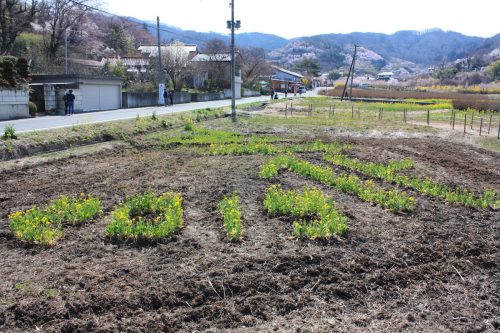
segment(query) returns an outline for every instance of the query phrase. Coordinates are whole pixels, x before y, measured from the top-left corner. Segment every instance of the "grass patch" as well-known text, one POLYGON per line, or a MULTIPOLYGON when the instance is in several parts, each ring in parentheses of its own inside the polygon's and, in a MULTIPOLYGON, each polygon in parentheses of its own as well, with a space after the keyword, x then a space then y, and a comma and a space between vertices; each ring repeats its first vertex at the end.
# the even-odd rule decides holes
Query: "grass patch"
POLYGON ((45 208, 34 207, 24 212, 19 211, 9 214, 10 226, 15 238, 28 244, 38 244, 48 246, 55 245, 62 236, 63 225, 78 225, 87 221, 93 218, 102 212, 100 200, 89 195, 82 194, 74 198, 63 196, 53 201, 45 208))
POLYGON ((268 188, 264 202, 264 206, 267 212, 274 215, 290 215, 300 220, 294 222, 293 236, 302 236, 309 239, 327 239, 334 235, 343 235, 348 229, 345 216, 336 209, 334 200, 326 196, 319 190, 314 188, 305 189, 303 193, 298 193, 292 190, 288 191, 283 190, 279 185, 273 185, 268 188))
POLYGON ((130 240, 136 242, 147 242, 161 239, 169 236, 182 227, 183 223, 183 217, 182 198, 180 194, 169 192, 157 196, 153 193, 149 192, 144 194, 128 197, 122 205, 112 212, 112 217, 111 222, 107 225, 106 230, 107 235, 115 240, 130 240))
POLYGON ((239 200, 238 195, 234 194, 229 197, 224 197, 219 203, 218 207, 224 221, 224 225, 228 238, 232 241, 236 241, 240 239, 242 235, 242 230, 241 211, 239 207, 239 200))
POLYGON ((282 155, 274 158, 261 168, 259 175, 262 178, 267 179, 276 176, 281 169, 287 169, 300 175, 327 185, 333 186, 338 190, 356 196, 362 200, 367 202, 371 202, 395 212, 412 212, 414 205, 414 199, 404 192, 396 191, 387 191, 379 187, 371 180, 364 181, 353 175, 342 174, 338 175, 331 169, 318 166, 306 161, 295 158, 291 156, 282 155))

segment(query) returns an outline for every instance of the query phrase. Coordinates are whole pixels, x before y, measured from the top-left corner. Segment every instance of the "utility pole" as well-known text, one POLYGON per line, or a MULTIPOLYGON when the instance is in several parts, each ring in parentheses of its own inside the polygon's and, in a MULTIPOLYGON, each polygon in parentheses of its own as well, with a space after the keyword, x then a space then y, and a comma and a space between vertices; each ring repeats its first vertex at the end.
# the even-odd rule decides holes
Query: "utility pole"
POLYGON ((65 29, 65 74, 68 74, 68 42, 67 29, 65 29))
POLYGON ((161 50, 160 29, 160 20, 158 15, 157 18, 157 34, 158 54, 159 69, 158 78, 158 85, 159 89, 158 104, 161 105, 160 101, 161 101, 163 97, 163 93, 160 88, 161 84, 164 83, 163 74, 163 70, 161 56, 161 50))
POLYGON ((351 81, 350 85, 350 89, 349 98, 351 102, 352 100, 352 92, 353 80, 355 69, 355 65, 357 50, 358 45, 355 45, 353 60, 352 66, 351 81))
POLYGON ((231 104, 231 116, 233 121, 236 121, 236 116, 235 93, 235 74, 236 69, 235 64, 235 39, 234 32, 235 28, 234 19, 234 0, 232 0, 231 5, 231 23, 232 21, 231 28, 231 93, 232 97, 231 104))
POLYGON ((236 115, 235 92, 235 77, 236 73, 235 50, 235 29, 240 28, 241 24, 239 20, 235 22, 234 17, 234 0, 231 0, 230 6, 231 8, 231 21, 227 21, 227 26, 231 31, 231 44, 230 48, 231 56, 231 116, 233 121, 236 121, 236 115))
POLYGON ((355 62, 357 50, 358 45, 354 45, 355 49, 354 50, 353 60, 352 60, 348 74, 346 81, 341 98, 341 101, 343 101, 349 82, 349 78, 351 78, 350 92, 349 96, 349 100, 352 100, 352 88, 354 72, 355 62))

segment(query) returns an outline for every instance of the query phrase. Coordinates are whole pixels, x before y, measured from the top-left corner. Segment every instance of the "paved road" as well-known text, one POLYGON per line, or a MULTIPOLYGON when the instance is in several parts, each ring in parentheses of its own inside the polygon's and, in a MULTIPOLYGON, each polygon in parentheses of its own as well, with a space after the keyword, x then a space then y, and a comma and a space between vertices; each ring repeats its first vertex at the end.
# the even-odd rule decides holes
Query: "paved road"
MULTIPOLYGON (((213 108, 231 106, 231 100, 218 100, 220 101, 196 102, 165 107, 149 107, 90 112, 82 113, 78 113, 72 116, 45 116, 33 118, 16 120, 0 121, 0 134, 2 134, 6 125, 11 124, 17 133, 51 129, 66 127, 70 127, 74 125, 105 122, 134 118, 138 115, 141 117, 150 116, 155 112, 159 115, 183 112, 207 108, 213 108)), ((244 98, 236 101, 237 105, 254 102, 270 100, 270 96, 260 96, 258 97, 244 98)), ((316 91, 310 91, 302 96, 311 96, 316 95, 316 91)), ((281 98, 285 96, 283 94, 279 94, 281 98)))

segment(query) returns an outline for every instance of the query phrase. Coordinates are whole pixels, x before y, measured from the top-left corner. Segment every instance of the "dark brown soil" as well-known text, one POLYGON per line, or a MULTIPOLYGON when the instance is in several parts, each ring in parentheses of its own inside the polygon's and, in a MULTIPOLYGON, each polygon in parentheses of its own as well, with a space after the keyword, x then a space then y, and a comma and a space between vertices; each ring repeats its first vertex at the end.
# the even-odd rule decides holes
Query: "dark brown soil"
MULTIPOLYGON (((495 332, 500 328, 500 274, 499 211, 468 208, 415 194, 416 208, 413 214, 395 214, 287 172, 271 181, 258 179, 259 166, 267 160, 266 156, 218 157, 201 156, 182 148, 167 150, 138 150, 122 147, 115 150, 70 158, 1 173, 0 189, 0 332, 7 332, 265 332, 495 332), (124 196, 147 191, 176 191, 183 194, 186 226, 169 241, 146 246, 118 245, 106 239, 104 230, 110 211, 124 196), (262 204, 269 183, 280 183, 287 188, 318 186, 333 197, 349 218, 350 229, 347 235, 327 241, 307 241, 290 238, 292 227, 289 219, 267 217, 262 204), (7 213, 43 204, 62 194, 73 195, 82 192, 101 197, 105 210, 104 216, 83 226, 65 229, 64 238, 54 248, 26 247, 13 240, 8 227, 7 213), (238 243, 227 242, 217 210, 217 201, 234 190, 239 194, 244 216, 244 239, 238 243)), ((416 163, 415 173, 478 191, 488 187, 500 191, 500 155, 468 146, 459 146, 436 139, 347 139, 356 146, 352 153, 359 158, 383 161, 393 158, 412 158, 416 163)))

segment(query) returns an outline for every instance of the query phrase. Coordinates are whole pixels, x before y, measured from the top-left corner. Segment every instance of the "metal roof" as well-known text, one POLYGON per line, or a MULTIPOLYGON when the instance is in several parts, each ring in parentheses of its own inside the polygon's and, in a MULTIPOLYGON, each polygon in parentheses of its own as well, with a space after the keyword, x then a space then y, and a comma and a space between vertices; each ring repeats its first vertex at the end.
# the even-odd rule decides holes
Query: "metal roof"
POLYGON ((303 78, 303 75, 300 74, 295 72, 289 71, 285 69, 273 65, 272 67, 277 70, 284 73, 294 76, 298 77, 299 78, 303 78))

